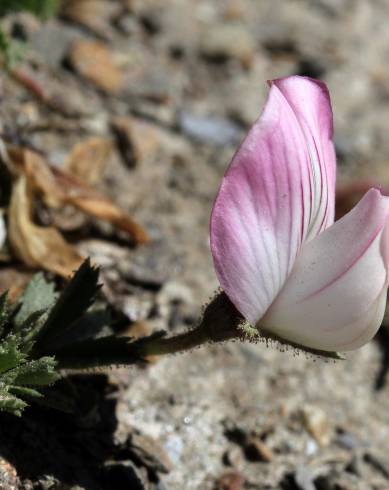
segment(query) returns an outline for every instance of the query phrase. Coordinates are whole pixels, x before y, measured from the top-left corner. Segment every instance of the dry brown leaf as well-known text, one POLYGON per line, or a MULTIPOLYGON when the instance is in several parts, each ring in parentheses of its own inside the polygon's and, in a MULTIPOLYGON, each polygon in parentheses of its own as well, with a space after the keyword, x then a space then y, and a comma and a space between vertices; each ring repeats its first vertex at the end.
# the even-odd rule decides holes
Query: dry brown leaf
POLYGON ((12 160, 16 167, 27 176, 28 180, 36 190, 40 192, 46 204, 50 207, 57 208, 66 204, 72 205, 86 213, 95 217, 109 222, 118 228, 129 233, 137 244, 142 244, 147 243, 149 239, 147 234, 142 227, 132 220, 129 215, 118 207, 109 199, 84 183, 79 179, 65 171, 55 167, 50 166, 41 155, 26 149, 9 152, 12 160))
POLYGON ((22 175, 16 181, 13 186, 9 210, 8 224, 10 244, 15 255, 27 265, 31 267, 42 268, 60 275, 63 277, 68 277, 80 266, 83 260, 73 247, 67 243, 59 232, 55 228, 37 226, 32 220, 32 195, 29 189, 26 176, 22 175))
POLYGON ((132 236, 136 243, 141 244, 147 243, 149 240, 147 233, 122 210, 108 198, 91 188, 75 177, 54 167, 52 170, 60 187, 66 190, 65 194, 64 202, 73 205, 86 213, 95 217, 109 222, 118 228, 128 233, 132 236))
POLYGON ((69 54, 69 60, 75 70, 86 79, 105 92, 113 94, 119 94, 124 87, 124 78, 123 74, 113 61, 113 56, 105 44, 97 41, 80 40, 74 41, 71 47, 69 54))
POLYGON ((65 163, 65 168, 72 174, 79 178, 87 184, 94 185, 100 182, 105 170, 113 149, 112 143, 111 139, 99 137, 91 137, 75 145, 65 163))

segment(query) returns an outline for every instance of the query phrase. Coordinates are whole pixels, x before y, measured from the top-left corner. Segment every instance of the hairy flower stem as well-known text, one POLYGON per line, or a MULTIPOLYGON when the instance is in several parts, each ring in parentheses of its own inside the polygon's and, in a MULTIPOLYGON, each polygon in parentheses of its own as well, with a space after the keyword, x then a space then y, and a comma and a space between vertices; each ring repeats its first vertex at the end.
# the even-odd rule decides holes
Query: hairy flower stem
POLYGON ((200 324, 194 329, 172 337, 150 337, 139 342, 136 347, 136 354, 145 357, 155 355, 160 355, 171 354, 191 350, 196 347, 209 343, 215 343, 242 337, 242 331, 238 328, 243 319, 224 293, 219 293, 206 308, 200 324))
POLYGON ((207 335, 206 331, 200 328, 197 328, 173 337, 163 337, 155 339, 150 342, 146 342, 136 350, 138 354, 146 357, 147 356, 161 355, 179 353, 177 352, 187 351, 211 341, 210 340, 207 335))

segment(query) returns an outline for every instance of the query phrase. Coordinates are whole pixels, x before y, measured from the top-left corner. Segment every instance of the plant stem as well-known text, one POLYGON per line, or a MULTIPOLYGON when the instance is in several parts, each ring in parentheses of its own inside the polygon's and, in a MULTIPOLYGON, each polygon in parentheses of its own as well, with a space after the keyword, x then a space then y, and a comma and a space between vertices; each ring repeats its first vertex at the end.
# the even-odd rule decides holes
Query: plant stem
POLYGON ((136 349, 138 355, 146 357, 147 356, 171 354, 189 350, 209 342, 212 341, 207 334, 206 330, 201 328, 197 328, 172 337, 164 337, 156 339, 151 342, 145 342, 136 349))
POLYGON ((212 342, 213 343, 221 342, 235 338, 242 337, 242 333, 238 328, 242 318, 225 294, 221 293, 212 300, 205 310, 200 324, 192 330, 170 337, 158 337, 152 336, 142 339, 135 343, 134 347, 134 351, 138 356, 145 357, 155 355, 175 354, 174 353, 191 350, 196 347, 212 342))

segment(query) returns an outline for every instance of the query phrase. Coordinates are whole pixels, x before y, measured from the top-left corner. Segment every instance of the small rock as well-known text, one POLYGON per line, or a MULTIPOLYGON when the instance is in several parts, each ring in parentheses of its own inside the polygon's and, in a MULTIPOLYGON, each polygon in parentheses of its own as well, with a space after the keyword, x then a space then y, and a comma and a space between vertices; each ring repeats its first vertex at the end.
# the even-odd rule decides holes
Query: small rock
POLYGON ((191 138, 199 142, 215 146, 223 146, 228 144, 233 145, 237 144, 241 139, 242 133, 239 127, 235 124, 227 119, 208 116, 198 116, 184 111, 179 114, 178 124, 181 131, 191 138))
POLYGON ((130 255, 126 261, 119 264, 121 274, 129 283, 151 290, 159 290, 172 273, 180 266, 176 256, 163 242, 153 242, 148 246, 138 250, 133 254, 130 255))
POLYGON ((237 472, 228 472, 221 476, 217 481, 214 488, 216 490, 243 490, 245 482, 245 478, 241 473, 237 472))
POLYGON ((239 60, 245 68, 251 66, 254 58, 256 49, 254 40, 247 28, 243 24, 227 23, 225 24, 213 25, 207 28, 203 34, 200 41, 199 50, 200 54, 205 58, 212 61, 223 61, 232 58, 239 60))
POLYGON ((305 449, 305 454, 308 456, 312 456, 317 453, 318 449, 318 446, 315 440, 309 438, 306 444, 305 449))
POLYGON ((16 468, 9 463, 9 462, 2 458, 0 458, 0 489, 15 490, 19 489, 18 478, 16 468))
POLYGON ((324 411, 318 407, 308 405, 303 408, 303 418, 304 424, 308 432, 313 436, 316 441, 321 447, 325 447, 329 445, 331 436, 330 429, 327 417, 324 411))
POLYGON ((340 434, 336 436, 335 442, 339 445, 346 449, 351 450, 353 450, 361 446, 361 442, 352 434, 347 432, 340 434))
POLYGON ((100 89, 108 93, 116 95, 122 91, 124 84, 124 78, 121 70, 117 67, 113 61, 113 56, 105 44, 97 41, 82 40, 72 43, 68 57, 70 63, 75 70, 83 77, 100 89))
POLYGON ((185 447, 184 442, 180 436, 176 434, 170 434, 165 441, 164 446, 172 463, 176 465, 179 464, 181 459, 184 448, 185 447))
POLYGON ((146 320, 149 316, 154 304, 152 295, 148 292, 138 292, 136 295, 126 296, 123 300, 121 304, 121 309, 129 319, 133 322, 138 322, 146 320))
POLYGON ((156 473, 168 473, 173 469, 173 464, 164 448, 154 439, 138 432, 133 432, 127 442, 127 451, 133 456, 138 459, 140 463, 150 470, 156 473))
POLYGON ((294 474, 294 481, 296 485, 299 490, 316 490, 314 482, 314 477, 311 471, 305 466, 299 465, 296 470, 294 474))
POLYGON ((120 152, 124 161, 129 167, 133 167, 140 162, 155 155, 160 147, 160 140, 158 131, 153 125, 136 118, 130 117, 117 117, 112 120, 112 127, 117 137, 117 141, 120 152))
POLYGON ((69 48, 69 46, 75 39, 80 38, 80 34, 74 28, 56 24, 53 20, 51 22, 42 25, 41 28, 32 35, 29 42, 29 46, 43 59, 46 64, 53 68, 57 68, 62 62, 69 48))
POLYGON ((250 461, 254 461, 271 462, 274 458, 274 454, 272 450, 261 441, 258 437, 254 436, 250 436, 247 441, 245 447, 245 452, 247 456, 250 461))
POLYGON ((156 104, 167 104, 170 100, 172 96, 172 89, 171 76, 169 76, 168 69, 164 64, 151 58, 148 65, 132 70, 127 73, 125 78, 126 94, 127 94, 135 99, 138 98, 146 99, 156 104))
POLYGON ((67 0, 62 7, 62 17, 70 21, 78 24, 86 28, 104 40, 111 40, 113 36, 113 30, 110 23, 114 18, 118 17, 122 9, 119 3, 115 2, 108 2, 104 0, 67 0))
POLYGON ((223 455, 223 463, 228 466, 230 466, 236 469, 239 469, 243 467, 244 463, 244 459, 243 454, 241 448, 237 446, 230 447, 232 448, 227 449, 223 455))
POLYGON ((157 297, 158 313, 161 318, 168 324, 169 328, 174 328, 179 325, 192 325, 196 322, 199 313, 198 306, 194 300, 191 289, 186 285, 177 281, 172 280, 167 282, 166 282, 157 297))

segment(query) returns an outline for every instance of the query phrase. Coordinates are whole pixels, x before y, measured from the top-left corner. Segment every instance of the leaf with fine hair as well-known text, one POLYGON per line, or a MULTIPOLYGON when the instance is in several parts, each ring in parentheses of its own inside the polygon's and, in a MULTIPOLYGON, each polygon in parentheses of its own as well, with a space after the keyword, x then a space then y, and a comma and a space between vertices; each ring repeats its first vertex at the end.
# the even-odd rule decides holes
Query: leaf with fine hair
POLYGON ((19 368, 18 373, 15 379, 15 384, 31 386, 46 386, 54 383, 61 376, 56 371, 56 367, 57 363, 53 357, 43 357, 39 359, 30 361, 19 368))
POLYGON ((5 389, 0 387, 0 410, 9 412, 17 416, 21 416, 23 409, 28 405, 23 400, 14 395, 10 393, 5 389))
MULTIPOLYGON (((0 345, 0 375, 16 367, 21 364, 25 360, 25 356, 19 349, 19 338, 14 335, 9 335, 0 345)), ((1 375, 0 380, 1 382, 1 375)))
POLYGON ((45 311, 52 307, 59 295, 55 291, 53 284, 46 281, 43 274, 39 273, 34 276, 27 286, 19 302, 20 307, 15 317, 14 323, 17 328, 20 328, 28 319, 32 314, 38 311, 45 311))
POLYGON ((64 333, 75 321, 79 319, 92 304, 101 286, 98 283, 98 276, 99 272, 97 268, 93 267, 88 259, 82 264, 73 277, 60 296, 58 300, 51 310, 46 321, 37 335, 33 353, 38 353, 47 352, 51 344, 58 337, 64 333))

